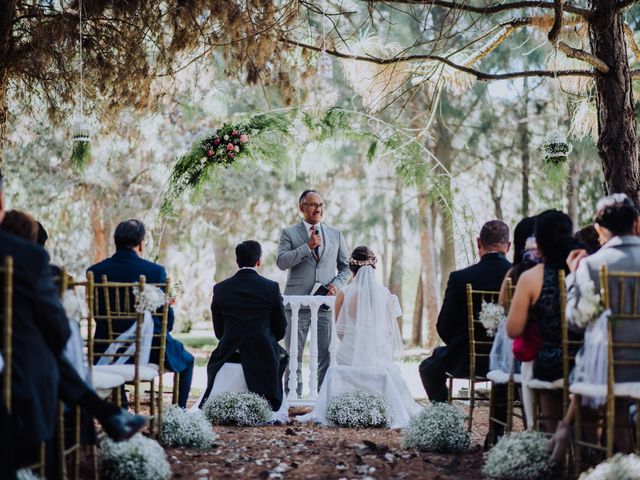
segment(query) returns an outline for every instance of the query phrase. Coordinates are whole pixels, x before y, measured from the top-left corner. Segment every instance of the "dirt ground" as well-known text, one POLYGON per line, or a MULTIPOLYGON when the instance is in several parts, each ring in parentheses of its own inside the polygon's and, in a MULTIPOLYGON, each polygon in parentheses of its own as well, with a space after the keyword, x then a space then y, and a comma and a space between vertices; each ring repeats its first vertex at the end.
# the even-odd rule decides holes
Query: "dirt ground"
MULTIPOLYGON (((401 449, 401 431, 386 429, 352 429, 314 426, 293 422, 288 425, 257 427, 213 427, 218 437, 213 449, 202 451, 180 448, 166 448, 175 478, 190 479, 250 478, 273 479, 458 479, 463 480, 481 478, 482 447, 487 427, 483 427, 486 411, 482 409, 477 413, 478 429, 472 433, 472 449, 467 454, 435 454, 401 449)), ((291 416, 304 412, 300 409, 290 409, 291 416)))

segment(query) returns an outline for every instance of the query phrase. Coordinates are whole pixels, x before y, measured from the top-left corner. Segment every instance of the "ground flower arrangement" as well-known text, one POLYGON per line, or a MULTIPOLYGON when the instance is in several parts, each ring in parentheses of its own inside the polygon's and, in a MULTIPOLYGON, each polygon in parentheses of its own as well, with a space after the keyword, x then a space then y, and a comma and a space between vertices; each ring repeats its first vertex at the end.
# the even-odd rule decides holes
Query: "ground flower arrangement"
POLYGON ((211 427, 211 424, 200 409, 193 412, 188 412, 182 408, 175 405, 171 405, 163 416, 162 431, 161 440, 164 445, 174 447, 185 447, 199 449, 205 449, 211 447, 216 437, 211 427))
POLYGON ((552 465, 549 453, 546 449, 547 437, 538 432, 524 431, 510 434, 503 437, 485 456, 485 462, 482 472, 485 477, 494 480, 534 480, 551 478, 552 465))
POLYGON ((158 442, 139 433, 130 439, 117 443, 106 438, 102 443, 102 477, 111 480, 168 480, 172 474, 165 452, 158 442))
POLYGON ((423 451, 444 453, 451 452, 463 452, 468 450, 470 442, 470 436, 465 425, 465 413, 457 407, 446 403, 434 403, 424 408, 422 412, 412 419, 405 431, 403 442, 403 448, 415 448, 423 451))
POLYGON ((387 401, 380 395, 360 390, 353 392, 345 393, 334 398, 328 405, 326 415, 328 420, 334 424, 341 427, 360 428, 377 428, 389 426, 392 420, 389 406, 387 401))
POLYGON ((640 457, 634 454, 625 455, 617 454, 616 455, 594 467, 588 471, 581 474, 578 480, 636 480, 640 478, 640 457))
POLYGON ((204 406, 204 413, 206 417, 211 423, 219 425, 228 425, 251 426, 258 424, 265 423, 270 421, 273 413, 270 404, 264 398, 254 393, 231 393, 227 392, 209 397, 204 406))

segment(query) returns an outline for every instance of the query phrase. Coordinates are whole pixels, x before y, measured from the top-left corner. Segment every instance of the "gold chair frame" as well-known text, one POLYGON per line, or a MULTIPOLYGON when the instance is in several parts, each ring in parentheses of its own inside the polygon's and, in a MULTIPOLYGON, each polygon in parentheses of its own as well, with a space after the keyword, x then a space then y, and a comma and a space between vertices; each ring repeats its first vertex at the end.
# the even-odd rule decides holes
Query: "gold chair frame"
POLYGON ((582 420, 581 405, 582 395, 576 393, 575 438, 574 442, 576 453, 576 470, 581 468, 582 458, 581 449, 586 447, 605 452, 608 459, 614 452, 615 419, 616 399, 627 399, 635 401, 637 410, 635 430, 636 436, 635 452, 640 454, 640 398, 615 394, 615 366, 640 367, 640 360, 626 360, 616 359, 615 353, 617 349, 636 349, 640 353, 640 342, 614 341, 613 332, 613 324, 617 321, 637 321, 640 328, 640 308, 638 300, 640 289, 640 272, 609 272, 607 265, 602 265, 599 272, 601 300, 605 309, 611 309, 610 282, 618 280, 620 287, 618 294, 618 303, 624 311, 626 285, 626 281, 633 281, 632 293, 633 297, 631 313, 617 312, 612 312, 607 323, 607 356, 608 362, 606 400, 604 412, 604 424, 606 428, 606 436, 604 445, 587 442, 582 439, 582 427, 585 425, 582 420))
POLYGON ((476 347, 484 345, 491 349, 492 341, 477 341, 475 338, 475 324, 480 322, 475 318, 473 309, 474 297, 480 295, 481 301, 488 297, 494 299, 496 304, 499 296, 499 291, 478 290, 474 290, 471 284, 466 284, 467 304, 467 315, 469 334, 469 376, 463 379, 468 381, 469 389, 469 396, 453 397, 453 380, 459 378, 447 373, 448 379, 448 402, 450 403, 454 400, 469 401, 468 431, 472 431, 473 419, 473 415, 476 401, 490 401, 490 397, 483 394, 476 394, 476 384, 490 382, 484 377, 476 377, 477 357, 484 357, 489 358, 489 353, 478 353, 476 347))
MULTIPOLYGON (((113 320, 136 320, 136 332, 134 360, 134 380, 126 383, 134 386, 134 410, 136 414, 140 412, 142 391, 141 383, 150 383, 150 432, 159 438, 162 428, 163 404, 163 382, 169 302, 168 297, 161 311, 161 334, 153 334, 151 350, 159 350, 158 381, 158 389, 156 397, 156 379, 144 380, 140 379, 140 354, 142 325, 144 318, 143 313, 136 312, 131 300, 131 289, 136 287, 143 291, 146 285, 156 286, 168 292, 170 281, 168 277, 163 283, 150 284, 146 282, 145 276, 141 275, 138 282, 117 282, 109 281, 106 275, 103 275, 100 283, 93 283, 93 291, 87 298, 89 309, 89 328, 88 339, 89 363, 93 364, 95 358, 105 355, 95 353, 93 345, 100 343, 108 345, 116 339, 113 329, 113 320), (94 339, 91 333, 93 322, 97 325, 97 321, 107 321, 108 339, 94 339), (100 313, 99 295, 101 290, 106 313, 100 313), (109 293, 112 289, 114 293, 115 306, 111 304, 111 298, 109 293), (153 339, 159 339, 159 346, 154 344, 153 339)), ((88 281, 93 282, 93 272, 87 272, 88 281)), ((109 357, 122 357, 123 353, 115 353, 109 357)))

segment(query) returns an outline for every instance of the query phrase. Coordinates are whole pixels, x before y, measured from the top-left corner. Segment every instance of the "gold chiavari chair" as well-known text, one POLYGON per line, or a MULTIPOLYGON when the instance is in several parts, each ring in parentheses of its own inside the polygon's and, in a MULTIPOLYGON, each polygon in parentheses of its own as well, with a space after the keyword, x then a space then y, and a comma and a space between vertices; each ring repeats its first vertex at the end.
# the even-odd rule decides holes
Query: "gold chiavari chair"
POLYGON ((492 341, 488 339, 477 338, 477 326, 481 325, 474 312, 474 304, 482 303, 484 301, 488 303, 498 303, 499 292, 495 291, 474 290, 471 284, 466 284, 467 300, 467 314, 469 333, 469 376, 463 379, 468 381, 469 396, 453 396, 453 379, 459 378, 449 373, 448 374, 448 402, 450 403, 454 400, 469 401, 468 431, 472 431, 473 415, 476 402, 481 401, 489 401, 489 395, 483 392, 478 392, 476 388, 476 383, 486 383, 489 381, 484 377, 477 375, 478 361, 484 361, 488 364, 492 341))
MULTIPOLYGON (((12 386, 13 334, 13 274, 14 268, 12 256, 5 256, 0 266, 0 288, 2 292, 2 306, 0 317, 2 321, 3 335, 3 341, 1 351, 4 363, 4 369, 2 373, 3 383, 3 400, 10 416, 12 409, 12 386)), ((44 442, 39 445, 38 462, 28 466, 27 469, 36 470, 42 479, 45 477, 45 465, 46 445, 44 442)))
MULTIPOLYGON (((493 440, 494 424, 503 425, 505 433, 513 432, 513 420, 514 416, 522 421, 526 430, 526 418, 522 401, 515 401, 515 391, 516 385, 521 383, 521 375, 516 373, 516 359, 512 358, 511 368, 509 372, 489 372, 487 376, 492 382, 490 393, 489 422, 489 446, 492 446, 493 440), (494 394, 494 388, 495 383, 502 384, 506 383, 507 387, 506 410, 506 422, 495 417, 496 400, 494 394), (517 405, 521 410, 519 415, 513 411, 517 405), (508 375, 506 382, 504 377, 508 375)), ((505 311, 508 314, 515 289, 511 279, 507 278, 506 298, 505 311)))
POLYGON ((580 470, 582 462, 582 448, 589 448, 602 451, 610 458, 614 452, 615 431, 620 428, 629 428, 630 424, 624 425, 616 425, 616 400, 635 401, 637 411, 635 428, 636 438, 635 451, 639 454, 640 430, 640 272, 609 272, 607 265, 602 265, 599 271, 601 299, 604 309, 611 311, 607 324, 607 374, 606 385, 575 383, 569 389, 575 396, 576 405, 574 446, 576 451, 576 468, 580 470), (604 426, 606 437, 596 444, 583 439, 583 429, 587 424, 583 421, 582 396, 602 396, 606 398, 603 415, 604 426))
MULTIPOLYGON (((577 352, 582 344, 582 340, 571 339, 567 325, 566 316, 566 276, 564 270, 558 271, 558 282, 560 309, 561 331, 562 365, 563 374, 562 378, 553 382, 542 381, 537 379, 533 379, 526 384, 530 388, 532 393, 533 413, 533 428, 538 432, 540 421, 547 418, 541 415, 540 408, 540 391, 548 391, 561 390, 562 398, 562 418, 565 415, 569 407, 570 398, 569 385, 569 379, 575 360, 577 352)), ((545 432, 552 434, 554 432, 545 432)))
POLYGON ((125 377, 126 383, 134 386, 134 413, 140 413, 142 393, 141 384, 148 383, 150 388, 150 404, 151 432, 157 435, 161 434, 163 406, 163 377, 169 302, 168 297, 160 312, 152 312, 152 316, 161 319, 161 331, 153 334, 151 352, 158 352, 158 364, 142 365, 140 355, 144 314, 135 310, 134 287, 143 292, 146 285, 153 285, 167 292, 170 284, 168 278, 163 284, 147 284, 144 276, 140 276, 139 282, 113 282, 108 280, 107 276, 103 276, 100 282, 93 284, 93 294, 89 297, 90 322, 95 324, 96 332, 101 322, 108 338, 89 338, 89 352, 90 364, 105 356, 113 358, 125 356, 122 352, 106 355, 103 349, 96 351, 95 347, 100 344, 106 348, 110 344, 134 322, 136 326, 135 340, 129 344, 134 343, 133 364, 94 366, 93 370, 112 372, 125 377), (158 383, 156 395, 156 379, 158 383), (123 323, 128 326, 123 328, 123 323))

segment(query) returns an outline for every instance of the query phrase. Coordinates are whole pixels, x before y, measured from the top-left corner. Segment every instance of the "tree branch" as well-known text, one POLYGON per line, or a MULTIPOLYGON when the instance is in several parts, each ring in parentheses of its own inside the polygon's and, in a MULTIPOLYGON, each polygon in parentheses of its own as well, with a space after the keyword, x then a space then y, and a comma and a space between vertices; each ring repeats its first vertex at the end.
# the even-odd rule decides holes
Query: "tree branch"
POLYGON ((592 70, 582 70, 578 69, 553 71, 547 70, 536 70, 512 72, 497 74, 486 73, 472 68, 457 64, 445 57, 434 55, 409 55, 387 59, 371 56, 364 56, 347 54, 331 49, 325 49, 286 38, 281 38, 279 41, 287 44, 314 51, 323 51, 335 57, 384 65, 388 65, 400 63, 407 63, 413 61, 434 61, 443 63, 453 68, 474 76, 479 80, 485 81, 502 80, 526 77, 583 76, 592 77, 597 74, 592 70))
POLYGON ((627 23, 625 22, 623 27, 624 29, 625 36, 630 48, 633 53, 635 60, 640 62, 640 48, 637 43, 634 36, 633 32, 627 23))
POLYGON ((621 11, 632 6, 638 2, 638 0, 623 0, 619 2, 618 2, 616 6, 617 9, 621 11))
MULTIPOLYGON (((438 0, 365 0, 369 2, 376 2, 396 4, 422 5, 437 6, 454 10, 483 14, 494 14, 506 11, 528 8, 532 8, 555 9, 554 2, 527 0, 497 4, 492 6, 474 6, 463 3, 456 3, 456 1, 438 0)), ((578 15, 589 19, 592 15, 591 10, 571 5, 564 5, 564 11, 578 15)), ((633 2, 639 0, 623 0, 633 2)))

